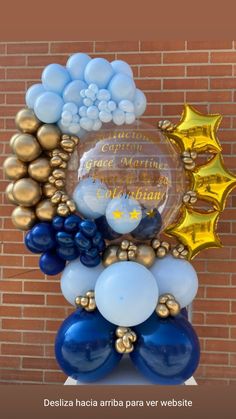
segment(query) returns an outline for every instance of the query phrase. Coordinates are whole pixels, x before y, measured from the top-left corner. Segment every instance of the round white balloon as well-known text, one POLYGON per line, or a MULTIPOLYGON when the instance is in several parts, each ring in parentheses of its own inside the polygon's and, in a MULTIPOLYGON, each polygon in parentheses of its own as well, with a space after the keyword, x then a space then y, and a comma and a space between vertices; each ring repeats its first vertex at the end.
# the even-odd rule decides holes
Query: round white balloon
POLYGON ((61 279, 61 290, 63 295, 67 301, 71 304, 75 306, 75 298, 78 296, 82 296, 88 291, 95 289, 95 284, 97 279, 104 269, 102 263, 95 267, 87 267, 81 263, 79 259, 77 259, 69 263, 68 263, 62 274, 61 279))
POLYGON ((130 262, 121 262, 115 263, 104 270, 98 278, 95 287, 95 299, 97 307, 101 314, 110 322, 120 326, 133 326, 141 323, 151 316, 155 309, 158 299, 158 287, 155 279, 151 272, 141 264, 130 262))
POLYGON ((170 255, 168 255, 162 259, 157 259, 150 269, 150 270, 156 279, 159 290, 160 295, 163 294, 168 293, 172 294, 179 303, 181 308, 185 307, 191 303, 195 297, 197 293, 198 287, 198 279, 197 274, 191 263, 185 260, 181 259, 177 259, 170 255))

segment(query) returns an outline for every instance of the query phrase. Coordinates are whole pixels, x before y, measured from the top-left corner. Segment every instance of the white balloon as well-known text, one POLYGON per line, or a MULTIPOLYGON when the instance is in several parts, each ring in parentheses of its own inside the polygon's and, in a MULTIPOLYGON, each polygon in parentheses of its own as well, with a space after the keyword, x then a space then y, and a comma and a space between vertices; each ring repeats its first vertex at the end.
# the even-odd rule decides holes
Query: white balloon
POLYGON ((95 106, 91 106, 87 108, 87 114, 88 118, 93 119, 94 119, 94 120, 98 118, 99 112, 97 107, 95 106))
POLYGON ((103 110, 99 112, 99 118, 102 122, 107 123, 111 121, 112 119, 112 114, 108 111, 103 111, 103 110))
POLYGON ((78 114, 74 115, 73 114, 72 121, 72 122, 76 122, 75 123, 79 122, 80 119, 78 114))
POLYGON ((134 123, 134 122, 136 118, 134 113, 132 112, 126 112, 125 115, 125 120, 126 124, 130 124, 134 123))
POLYGON ((93 131, 98 131, 102 126, 102 122, 98 119, 97 119, 94 121, 93 128, 92 127, 93 131))
POLYGON ((103 101, 101 100, 108 101, 111 99, 111 95, 109 91, 106 89, 100 89, 97 94, 97 99, 103 101))
POLYGON ((92 83, 87 87, 95 93, 95 96, 97 94, 99 89, 98 90, 98 86, 94 83, 92 83))
POLYGON ((64 121, 68 121, 71 122, 73 117, 71 113, 71 112, 65 110, 65 111, 62 112, 61 116, 64 121))
POLYGON ((93 100, 87 97, 83 99, 83 104, 87 107, 94 105, 93 104, 93 100))
POLYGON ((121 109, 116 109, 113 113, 113 121, 116 125, 120 125, 124 124, 125 120, 125 115, 124 111, 120 110, 121 109))
POLYGON ((133 326, 141 323, 151 316, 155 309, 158 299, 158 288, 154 277, 148 269, 142 265, 135 262, 121 262, 115 263, 108 267, 101 273, 96 282, 95 289, 95 299, 97 307, 101 314, 110 322, 120 326, 133 326))
POLYGON ((67 111, 69 112, 73 115, 77 114, 78 110, 78 107, 74 104, 76 103, 70 102, 66 102, 68 103, 65 103, 63 107, 63 111, 67 111))
POLYGON ((87 89, 83 89, 80 91, 80 96, 83 98, 87 97, 86 96, 86 92, 85 94, 86 90, 87 89))
POLYGON ((69 132, 72 134, 77 134, 80 130, 80 124, 78 123, 72 123, 69 127, 69 132))
POLYGON ((95 284, 97 279, 104 269, 102 264, 95 267, 87 267, 81 263, 79 259, 77 259, 68 263, 63 272, 61 278, 61 290, 63 295, 67 301, 71 304, 75 306, 75 298, 78 296, 82 296, 88 291, 95 289, 95 284))
POLYGON ((156 279, 159 290, 160 295, 162 294, 169 293, 173 295, 180 304, 181 308, 185 307, 191 303, 195 297, 197 293, 198 287, 198 279, 197 274, 191 263, 185 260, 181 259, 177 259, 170 255, 168 255, 162 259, 157 259, 150 269, 156 279))
POLYGON ((107 106, 109 110, 109 111, 113 112, 116 108, 117 106, 115 102, 111 100, 110 100, 107 105, 107 106))
POLYGON ((93 125, 93 121, 89 118, 87 117, 82 117, 80 120, 80 124, 82 128, 88 131, 90 131, 91 130, 93 125))
POLYGON ((147 103, 146 97, 145 95, 140 89, 136 89, 134 100, 134 110, 136 117, 138 117, 142 115, 145 111, 147 103))
POLYGON ((112 66, 115 73, 122 73, 127 75, 133 78, 133 72, 129 64, 122 60, 113 60, 115 61, 111 62, 111 66, 112 66))
POLYGON ((101 111, 106 110, 104 111, 108 110, 108 102, 104 100, 103 100, 99 102, 98 105, 98 109, 101 111))
POLYGON ((87 109, 89 109, 85 106, 81 106, 79 109, 79 115, 82 117, 86 117, 87 115, 87 109))

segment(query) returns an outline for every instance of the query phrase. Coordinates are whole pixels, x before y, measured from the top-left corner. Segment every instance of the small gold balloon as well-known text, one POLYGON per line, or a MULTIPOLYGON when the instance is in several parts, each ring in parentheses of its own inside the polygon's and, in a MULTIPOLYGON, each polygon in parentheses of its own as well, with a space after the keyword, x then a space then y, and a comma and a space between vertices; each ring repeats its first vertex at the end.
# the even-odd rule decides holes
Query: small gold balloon
POLYGON ((13 204, 17 205, 17 203, 13 196, 12 192, 14 184, 15 183, 9 183, 7 187, 5 192, 9 201, 13 204))
POLYGON ((65 203, 62 203, 58 205, 57 210, 57 214, 61 216, 65 217, 70 214, 70 211, 68 207, 65 203))
POLYGON ((46 182, 51 172, 51 169, 49 161, 47 158, 45 158, 41 157, 37 159, 30 163, 28 170, 28 172, 31 177, 39 182, 46 182))
POLYGON ((23 230, 29 230, 34 224, 36 220, 35 214, 33 210, 31 208, 21 207, 23 206, 18 206, 13 210, 12 215, 12 220, 15 226, 20 229, 23 230))
POLYGON ((50 221, 56 214, 56 207, 52 205, 51 201, 49 200, 44 200, 40 202, 39 202, 36 207, 36 217, 43 221, 50 221))
POLYGON ((37 140, 33 135, 29 134, 20 134, 15 140, 13 146, 13 150, 19 159, 25 162, 30 162, 37 158, 41 153, 41 148, 37 140))
POLYGON ((180 312, 180 306, 178 302, 174 300, 168 300, 166 303, 166 305, 169 310, 171 316, 175 316, 179 314, 180 312))
POLYGON ((128 259, 128 252, 126 250, 122 250, 120 247, 117 251, 117 256, 119 261, 127 261, 128 259))
POLYGON ((44 150, 52 150, 59 146, 60 142, 61 133, 59 129, 56 125, 50 124, 43 124, 39 129, 37 133, 37 137, 39 142, 41 146, 44 150))
POLYGON ((12 149, 13 149, 13 145, 15 140, 20 134, 21 133, 17 133, 13 135, 10 140, 9 144, 12 149))
POLYGON ((117 251, 119 248, 118 246, 114 245, 109 245, 105 250, 102 257, 102 262, 105 268, 111 265, 116 262, 118 262, 117 251))
POLYGON ((150 268, 153 264, 154 263, 156 258, 155 253, 152 247, 144 244, 142 244, 138 246, 138 247, 135 259, 135 261, 143 265, 148 268, 150 268))
POLYGON ((15 121, 17 128, 21 131, 25 133, 31 133, 29 134, 35 133, 40 126, 41 125, 41 121, 39 120, 31 109, 26 108, 21 110, 16 114, 15 121))
POLYGON ((41 190, 40 186, 37 182, 30 178, 23 178, 15 182, 12 193, 14 198, 17 202, 19 204, 26 207, 30 207, 33 206, 38 203, 41 197, 41 190))
POLYGON ((169 310, 165 304, 158 304, 156 308, 156 311, 157 315, 163 318, 165 318, 169 316, 169 310))
POLYGON ((45 197, 50 198, 52 197, 57 190, 57 188, 53 185, 49 183, 45 183, 42 188, 43 194, 45 197))
POLYGON ((21 161, 15 156, 10 156, 4 161, 3 165, 4 171, 7 177, 12 180, 17 180, 23 177, 27 174, 27 165, 21 161))

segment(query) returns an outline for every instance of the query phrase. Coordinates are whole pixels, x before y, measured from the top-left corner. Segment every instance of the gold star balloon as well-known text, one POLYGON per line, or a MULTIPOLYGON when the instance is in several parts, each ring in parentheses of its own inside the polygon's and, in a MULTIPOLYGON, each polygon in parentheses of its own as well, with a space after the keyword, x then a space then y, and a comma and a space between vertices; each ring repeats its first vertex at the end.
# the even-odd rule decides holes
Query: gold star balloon
POLYGON ((181 150, 182 151, 191 150, 198 151, 220 152, 222 149, 216 135, 216 133, 222 118, 219 114, 213 115, 206 115, 202 114, 196 110, 191 106, 185 105, 184 111, 182 115, 180 123, 175 126, 169 133, 168 129, 165 133, 167 137, 177 143, 181 150))
POLYGON ((213 211, 205 213, 188 208, 183 207, 183 211, 182 215, 180 219, 176 224, 171 226, 165 230, 167 235, 176 237, 182 243, 188 248, 188 259, 192 259, 202 250, 211 247, 221 247, 221 243, 219 238, 215 231, 216 231, 217 222, 219 217, 219 211, 213 211))
POLYGON ((210 160, 205 164, 198 167, 192 172, 192 185, 191 189, 197 193, 198 198, 211 202, 215 208, 221 211, 224 209, 227 197, 232 190, 236 185, 236 177, 232 174, 225 168, 223 159, 221 155, 217 154, 210 160))

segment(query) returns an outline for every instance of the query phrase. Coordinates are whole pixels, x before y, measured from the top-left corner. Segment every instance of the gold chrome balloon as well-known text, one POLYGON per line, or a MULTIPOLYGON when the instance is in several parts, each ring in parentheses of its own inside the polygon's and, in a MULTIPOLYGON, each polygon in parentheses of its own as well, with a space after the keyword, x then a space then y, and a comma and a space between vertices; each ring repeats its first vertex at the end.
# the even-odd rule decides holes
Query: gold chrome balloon
POLYGON ((222 149, 216 135, 216 133, 222 118, 219 114, 213 115, 205 115, 199 112, 192 107, 186 104, 181 119, 180 123, 170 132, 166 131, 165 134, 166 136, 177 143, 182 151, 188 150, 216 152, 220 152, 222 149))
POLYGON ((23 206, 18 206, 13 210, 12 215, 12 220, 15 226, 20 229, 23 230, 29 230, 34 224, 36 220, 35 214, 33 210, 31 208, 21 207, 23 206))
POLYGON ((111 246, 107 246, 103 254, 102 258, 102 262, 105 268, 111 265, 116 262, 118 262, 117 251, 119 248, 119 246, 115 245, 109 245, 111 246))
POLYGON ((28 172, 31 177, 39 182, 47 182, 49 176, 51 172, 51 167, 48 159, 44 157, 39 157, 39 158, 33 161, 29 164, 28 172))
POLYGON ((137 250, 136 255, 134 259, 136 262, 141 264, 148 268, 149 268, 152 266, 156 259, 156 256, 154 251, 152 247, 144 244, 141 244, 137 246, 137 250))
POLYGON ((225 167, 223 159, 221 155, 217 154, 210 160, 207 163, 196 168, 194 172, 192 172, 192 190, 197 193, 198 198, 211 202, 215 207, 217 209, 221 211, 224 209, 227 197, 232 190, 236 185, 236 177, 228 171, 225 167))
POLYGON ((17 203, 13 196, 12 192, 14 184, 15 183, 9 183, 7 187, 6 188, 6 192, 5 190, 8 199, 9 201, 10 202, 15 205, 17 205, 17 203))
POLYGON ((165 318, 169 316, 175 316, 179 314, 180 312, 180 307, 179 303, 175 300, 175 297, 171 294, 164 294, 159 297, 158 303, 155 310, 158 316, 165 318))
POLYGON ((130 353, 134 350, 134 346, 133 343, 137 340, 137 336, 136 333, 131 329, 132 328, 119 326, 116 330, 116 336, 117 338, 115 342, 115 348, 118 353, 130 353))
POLYGON ((50 124, 43 124, 39 129, 37 133, 37 137, 39 142, 41 146, 44 150, 52 150, 58 147, 60 143, 61 133, 59 129, 56 125, 50 124))
POLYGON ((177 237, 182 244, 186 245, 189 251, 188 256, 190 260, 196 256, 201 250, 206 249, 210 247, 221 247, 221 243, 219 238, 215 231, 217 224, 219 216, 219 211, 213 211, 205 213, 188 208, 183 207, 183 212, 181 217, 179 221, 175 224, 167 228, 165 231, 166 235, 177 237))
POLYGON ((41 148, 37 140, 33 135, 29 134, 20 134, 15 140, 13 144, 13 150, 19 159, 25 162, 30 162, 38 157, 41 153, 41 148))
POLYGON ((12 193, 14 198, 17 202, 19 204, 26 207, 30 207, 33 206, 38 203, 41 197, 41 190, 40 186, 37 182, 30 178, 23 178, 15 182, 12 193))
POLYGON ((52 219, 56 214, 56 207, 54 206, 53 205, 50 200, 44 200, 40 202, 37 205, 35 210, 37 217, 38 218, 43 221, 51 221, 52 219))
POLYGON ((11 180, 17 180, 23 177, 27 174, 27 165, 23 162, 19 160, 16 156, 10 156, 4 161, 3 166, 4 171, 7 177, 11 180))
POLYGON ((21 133, 17 133, 13 135, 10 140, 9 144, 12 149, 13 149, 13 145, 15 140, 20 134, 21 133))
POLYGON ((45 183, 42 187, 43 195, 48 198, 51 198, 57 190, 57 188, 53 185, 49 183, 45 183))
POLYGON ((41 124, 42 122, 39 120, 31 109, 26 108, 21 110, 16 114, 15 121, 17 128, 21 131, 25 133, 31 133, 29 134, 35 133, 41 124))

